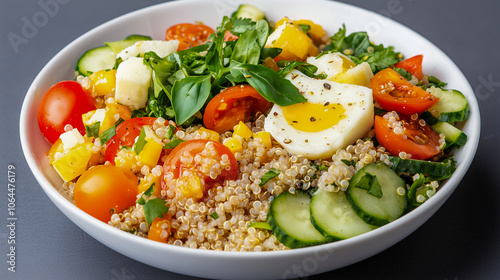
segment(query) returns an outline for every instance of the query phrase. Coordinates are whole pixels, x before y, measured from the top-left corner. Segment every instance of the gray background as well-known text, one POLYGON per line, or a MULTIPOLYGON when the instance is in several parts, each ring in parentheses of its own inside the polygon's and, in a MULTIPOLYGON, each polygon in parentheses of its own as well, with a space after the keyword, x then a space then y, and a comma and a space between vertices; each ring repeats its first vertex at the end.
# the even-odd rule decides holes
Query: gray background
MULTIPOLYGON (((470 1, 418 1, 404 0, 358 1, 343 1, 377 12, 387 11, 392 2, 400 3, 401 12, 392 15, 393 19, 420 33, 444 51, 465 74, 478 98, 482 119, 482 130, 479 148, 471 168, 456 191, 440 210, 424 225, 407 238, 385 251, 369 259, 341 269, 313 277, 309 279, 351 279, 355 278, 388 279, 498 279, 500 275, 500 188, 498 181, 500 154, 498 124, 500 101, 499 45, 500 2, 492 0, 470 1)), ((119 0, 104 1, 92 0, 60 0, 59 11, 15 52, 7 37, 9 31, 20 35, 24 19, 31 20, 34 14, 43 10, 37 1, 11 1, 1 0, 0 5, 0 120, 1 130, 0 183, 0 261, 0 279, 149 279, 153 278, 174 279, 193 279, 189 277, 160 270, 127 258, 102 245, 77 227, 56 208, 37 184, 23 157, 19 141, 19 113, 25 93, 38 72, 62 48, 76 38, 96 26, 125 13, 164 1, 156 0, 127 1, 119 0), (16 213, 18 218, 16 232, 17 273, 7 271, 7 207, 7 167, 10 163, 16 166, 16 213)))

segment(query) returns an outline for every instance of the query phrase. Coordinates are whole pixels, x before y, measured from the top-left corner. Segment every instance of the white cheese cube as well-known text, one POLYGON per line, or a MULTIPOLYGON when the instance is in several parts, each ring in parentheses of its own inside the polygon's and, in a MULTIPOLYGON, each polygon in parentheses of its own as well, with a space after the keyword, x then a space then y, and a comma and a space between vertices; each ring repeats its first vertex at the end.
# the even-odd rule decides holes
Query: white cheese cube
POLYGON ((133 107, 136 109, 145 108, 148 97, 148 89, 151 83, 152 70, 143 63, 143 58, 135 57, 130 57, 119 65, 117 70, 116 77, 115 99, 117 103, 133 107))
POLYGON ((75 128, 71 130, 61 134, 60 137, 61 140, 63 145, 63 149, 65 150, 69 150, 79 144, 83 144, 85 141, 83 137, 80 133, 80 132, 75 128))
POLYGON ((167 41, 155 40, 150 40, 146 41, 140 41, 135 43, 135 44, 124 49, 119 53, 117 54, 117 58, 122 58, 124 61, 131 57, 143 56, 147 52, 152 51, 162 58, 178 50, 177 49, 179 44, 179 40, 171 40, 167 41))

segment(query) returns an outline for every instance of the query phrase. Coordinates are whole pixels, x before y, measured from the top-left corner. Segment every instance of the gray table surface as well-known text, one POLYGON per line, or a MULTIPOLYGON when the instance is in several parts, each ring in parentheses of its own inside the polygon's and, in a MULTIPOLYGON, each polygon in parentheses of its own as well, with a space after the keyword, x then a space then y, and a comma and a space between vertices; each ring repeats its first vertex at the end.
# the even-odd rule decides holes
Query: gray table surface
MULTIPOLYGON (((462 70, 473 88, 479 102, 482 120, 481 140, 475 159, 469 171, 455 192, 440 210, 426 223, 407 238, 382 253, 353 265, 309 279, 441 279, 445 280, 472 279, 500 279, 500 187, 495 177, 499 174, 500 144, 499 124, 500 91, 499 50, 500 2, 493 0, 467 1, 357 0, 342 1, 384 14, 395 3, 402 7, 390 17, 419 33, 441 48, 462 70)), ((194 279, 189 277, 157 269, 130 259, 102 245, 77 227, 54 206, 36 182, 25 161, 20 147, 18 123, 21 105, 28 88, 42 67, 63 47, 90 29, 115 17, 163 1, 157 0, 128 1, 118 0, 103 1, 93 0, 82 1, 58 0, 58 11, 54 13, 19 46, 12 45, 7 37, 10 32, 21 34, 24 23, 44 11, 40 4, 51 0, 29 1, 11 1, 1 0, 0 5, 0 94, 1 156, 0 218, 7 224, 7 169, 10 164, 16 166, 16 213, 18 218, 16 232, 16 273, 7 271, 8 229, 6 225, 0 226, 0 279, 194 279)))

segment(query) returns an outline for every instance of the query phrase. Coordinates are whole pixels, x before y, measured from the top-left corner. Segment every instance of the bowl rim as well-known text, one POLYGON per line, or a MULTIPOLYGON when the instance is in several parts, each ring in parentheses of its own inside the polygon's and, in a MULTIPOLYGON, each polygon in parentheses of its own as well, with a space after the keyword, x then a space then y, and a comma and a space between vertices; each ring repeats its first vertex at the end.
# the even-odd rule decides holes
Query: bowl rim
MULTIPOLYGON (((81 228, 80 224, 86 223, 96 227, 100 231, 112 234, 118 234, 119 237, 148 248, 160 248, 179 253, 185 253, 196 252, 197 255, 228 258, 274 258, 278 256, 294 255, 305 253, 311 253, 318 249, 333 250, 363 241, 373 240, 404 225, 411 224, 425 213, 431 211, 435 212, 447 199, 451 195, 465 175, 473 160, 479 143, 480 131, 480 113, 478 103, 466 78, 455 63, 443 52, 436 46, 424 37, 400 23, 388 18, 384 19, 424 41, 437 49, 439 55, 450 61, 461 75, 458 79, 465 80, 469 88, 461 88, 469 103, 471 113, 467 121, 467 125, 473 133, 469 134, 467 144, 462 149, 467 148, 467 152, 458 164, 455 172, 451 178, 441 186, 439 191, 421 206, 390 223, 367 233, 344 240, 310 247, 282 251, 260 252, 244 252, 208 251, 175 246, 168 244, 162 244, 139 237, 115 228, 88 215, 62 196, 49 181, 37 165, 29 140, 29 123, 33 121, 33 112, 29 110, 34 107, 33 101, 38 85, 42 82, 43 74, 61 57, 71 48, 83 41, 93 33, 127 19, 132 16, 151 12, 155 9, 162 8, 173 8, 190 3, 205 2, 198 0, 185 0, 157 4, 128 13, 115 18, 92 29, 77 38, 57 53, 43 68, 34 80, 28 90, 21 109, 19 126, 21 145, 25 159, 40 186, 56 206, 69 218, 81 228), (71 215, 82 220, 78 223, 70 217, 68 211, 72 211, 71 215)), ((314 0, 316 2, 343 6, 347 8, 367 12, 376 17, 384 17, 381 15, 349 4, 332 1, 314 0)), ((91 234, 95 238, 102 241, 91 234)))

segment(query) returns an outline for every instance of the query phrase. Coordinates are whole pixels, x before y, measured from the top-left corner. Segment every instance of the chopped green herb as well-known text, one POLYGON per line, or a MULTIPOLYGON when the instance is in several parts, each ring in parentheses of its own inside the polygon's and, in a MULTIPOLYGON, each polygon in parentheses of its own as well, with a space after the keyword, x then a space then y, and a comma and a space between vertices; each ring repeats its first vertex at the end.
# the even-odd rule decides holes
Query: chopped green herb
POLYGON ((354 167, 356 166, 356 162, 354 160, 350 160, 349 162, 349 160, 341 159, 342 162, 348 166, 352 166, 354 167))
POLYGON ((218 219, 219 218, 219 214, 218 216, 217 212, 214 212, 209 215, 209 216, 213 218, 214 219, 218 219))
POLYGON ((312 166, 316 168, 316 169, 320 171, 323 170, 328 170, 329 168, 330 167, 324 164, 319 165, 314 163, 311 163, 312 166))
POLYGON ((169 139, 172 139, 173 135, 174 137, 175 129, 176 129, 174 125, 170 124, 169 123, 165 137, 169 139))
POLYGON ((143 126, 140 133, 138 138, 134 144, 133 147, 134 152, 138 155, 140 155, 139 154, 147 143, 146 139, 145 141, 146 134, 144 126, 143 126))
POLYGON ((269 181, 280 174, 281 171, 277 169, 273 168, 272 168, 264 174, 261 179, 259 186, 263 186, 264 185, 269 181))
POLYGON ((115 136, 116 132, 116 128, 117 127, 113 126, 103 132, 100 137, 101 146, 108 142, 111 138, 115 136))
POLYGON ((368 194, 369 194, 380 199, 383 195, 380 184, 379 183, 375 175, 369 174, 371 173, 366 173, 357 183, 354 187, 356 187, 362 189, 367 190, 368 194))
POLYGON ((144 192, 141 196, 136 202, 137 204, 144 205, 146 202, 145 197, 148 198, 151 196, 154 190, 155 183, 153 182, 149 188, 145 191, 144 192))
POLYGON ((143 206, 145 218, 148 225, 150 225, 155 218, 162 218, 164 214, 168 213, 169 208, 165 205, 165 201, 160 198, 154 198, 156 199, 151 199, 145 202, 144 206, 143 206))
POLYGON ((421 204, 416 201, 416 193, 419 188, 423 185, 425 181, 425 177, 424 174, 420 173, 418 179, 414 180, 407 194, 407 198, 409 202, 412 206, 417 206, 421 204))
POLYGON ((102 124, 98 121, 93 124, 89 126, 85 125, 85 128, 87 136, 90 137, 98 138, 99 136, 100 124, 102 124))
POLYGON ((252 227, 260 229, 271 230, 272 230, 272 228, 270 224, 266 222, 253 222, 249 223, 248 227, 252 227))
POLYGON ((171 141, 164 145, 163 149, 172 149, 174 148, 183 142, 184 142, 184 140, 177 138, 172 139, 171 141))

